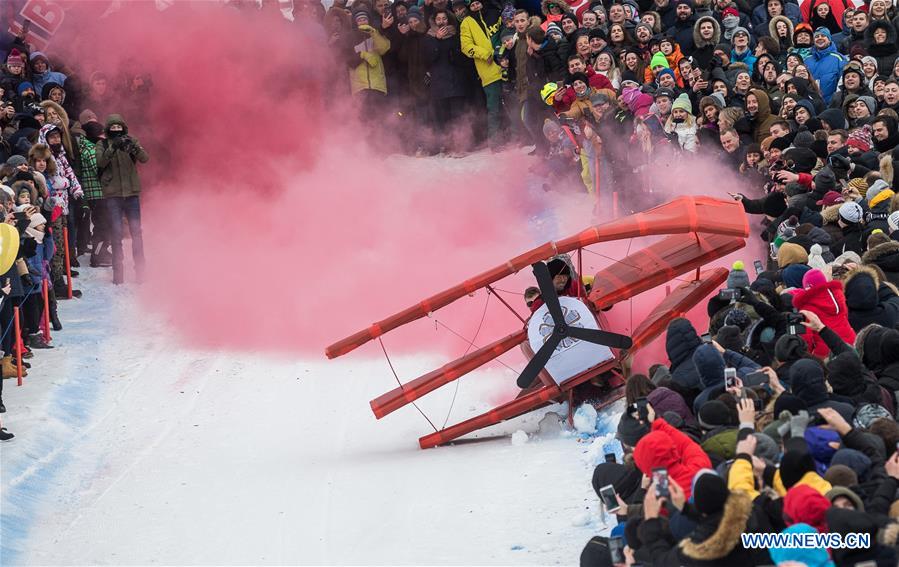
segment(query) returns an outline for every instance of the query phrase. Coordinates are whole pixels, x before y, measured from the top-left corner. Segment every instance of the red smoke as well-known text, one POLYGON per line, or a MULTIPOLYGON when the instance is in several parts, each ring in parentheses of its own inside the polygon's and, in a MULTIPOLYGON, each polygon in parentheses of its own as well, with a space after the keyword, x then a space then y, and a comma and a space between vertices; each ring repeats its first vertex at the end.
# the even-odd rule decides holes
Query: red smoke
MULTIPOLYGON (((533 202, 525 189, 531 160, 515 150, 495 157, 487 152, 463 161, 388 157, 385 148, 370 146, 343 93, 346 68, 332 62, 322 31, 315 25, 287 22, 276 12, 226 9, 217 4, 177 4, 160 14, 148 3, 125 3, 120 11, 100 20, 93 10, 69 10, 64 30, 53 40, 61 57, 76 66, 84 81, 96 69, 114 76, 128 66, 153 75, 154 91, 149 106, 125 117, 133 133, 151 152, 151 163, 142 172, 145 188, 142 204, 150 281, 140 289, 146 310, 163 314, 182 338, 199 346, 321 353, 325 345, 546 240, 574 233, 592 222, 589 197, 553 197, 561 233, 538 235, 529 225, 529 216, 546 204, 533 202)), ((686 172, 659 166, 652 174, 665 179, 671 194, 723 194, 728 188, 704 184, 722 176, 694 165, 686 172)), ((384 340, 391 346, 450 344, 454 353, 468 345, 427 319, 384 340)), ((479 325, 486 299, 482 293, 438 314, 441 322, 471 339, 479 325)), ((477 341, 480 345, 513 331, 521 324, 493 298, 477 341)), ((517 293, 533 283, 522 273, 512 282, 501 282, 517 293)), ((624 244, 602 249, 617 259, 626 255, 624 244)), ((518 311, 526 312, 519 296, 503 295, 518 311)), ((619 187, 618 191, 638 191, 638 187, 619 187)), ((648 206, 667 199, 656 195, 648 206)))

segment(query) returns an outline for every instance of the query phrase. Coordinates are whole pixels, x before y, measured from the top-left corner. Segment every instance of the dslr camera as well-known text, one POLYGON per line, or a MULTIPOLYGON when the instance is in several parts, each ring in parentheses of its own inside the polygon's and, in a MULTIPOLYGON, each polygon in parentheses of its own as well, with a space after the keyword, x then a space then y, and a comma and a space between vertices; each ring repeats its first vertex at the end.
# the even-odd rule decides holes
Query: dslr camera
POLYGON ((805 316, 802 314, 794 310, 793 312, 786 314, 788 327, 788 333, 792 335, 798 335, 805 334, 806 330, 805 326, 802 324, 805 320, 805 316))
POLYGON ((736 303, 738 301, 742 298, 742 290, 738 288, 726 288, 719 291, 718 295, 718 299, 732 303, 736 303))

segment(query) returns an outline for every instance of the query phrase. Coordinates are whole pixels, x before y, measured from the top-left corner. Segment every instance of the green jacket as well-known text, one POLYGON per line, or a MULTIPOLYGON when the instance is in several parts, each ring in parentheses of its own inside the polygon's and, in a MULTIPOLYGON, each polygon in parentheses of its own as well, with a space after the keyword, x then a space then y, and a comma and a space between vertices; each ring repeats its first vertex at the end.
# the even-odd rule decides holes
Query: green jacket
POLYGON ((120 115, 113 114, 108 117, 106 124, 106 133, 107 139, 100 140, 95 149, 96 153, 96 164, 104 197, 128 197, 140 195, 141 187, 137 169, 137 162, 146 163, 150 157, 136 139, 129 137, 132 143, 124 146, 117 140, 110 140, 110 127, 114 124, 119 124, 123 126, 125 135, 127 135, 127 126, 120 115))

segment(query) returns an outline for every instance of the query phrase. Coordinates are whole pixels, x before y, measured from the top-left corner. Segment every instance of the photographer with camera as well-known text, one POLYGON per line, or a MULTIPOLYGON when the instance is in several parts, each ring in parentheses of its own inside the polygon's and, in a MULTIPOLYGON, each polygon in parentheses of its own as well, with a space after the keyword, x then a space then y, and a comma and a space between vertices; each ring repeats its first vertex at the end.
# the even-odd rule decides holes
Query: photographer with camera
POLYGON ((96 144, 96 162, 106 204, 107 222, 113 257, 113 284, 120 284, 124 282, 124 261, 122 245, 123 231, 122 215, 127 216, 132 242, 132 252, 137 280, 142 281, 144 269, 144 259, 139 198, 141 186, 136 163, 145 163, 150 159, 146 151, 135 138, 129 136, 127 125, 120 115, 112 114, 107 119, 104 138, 96 144))

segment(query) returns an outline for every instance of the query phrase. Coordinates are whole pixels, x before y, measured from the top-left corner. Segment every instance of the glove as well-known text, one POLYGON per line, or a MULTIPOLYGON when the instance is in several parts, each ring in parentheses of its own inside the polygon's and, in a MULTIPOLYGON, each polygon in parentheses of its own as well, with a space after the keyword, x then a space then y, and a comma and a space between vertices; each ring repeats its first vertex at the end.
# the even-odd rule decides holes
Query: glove
POLYGON ((124 148, 125 144, 125 138, 123 137, 117 137, 112 140, 112 141, 111 145, 113 149, 120 150, 124 148))
POLYGON ((831 166, 835 169, 849 170, 851 166, 851 160, 847 156, 837 155, 832 155, 829 159, 831 166))
POLYGON ((809 415, 807 411, 803 410, 796 416, 791 416, 790 421, 790 432, 792 438, 802 438, 808 425, 812 419, 809 415))
POLYGON ((31 274, 25 274, 21 276, 21 281, 24 288, 29 289, 33 287, 34 285, 33 281, 30 275, 31 274))

